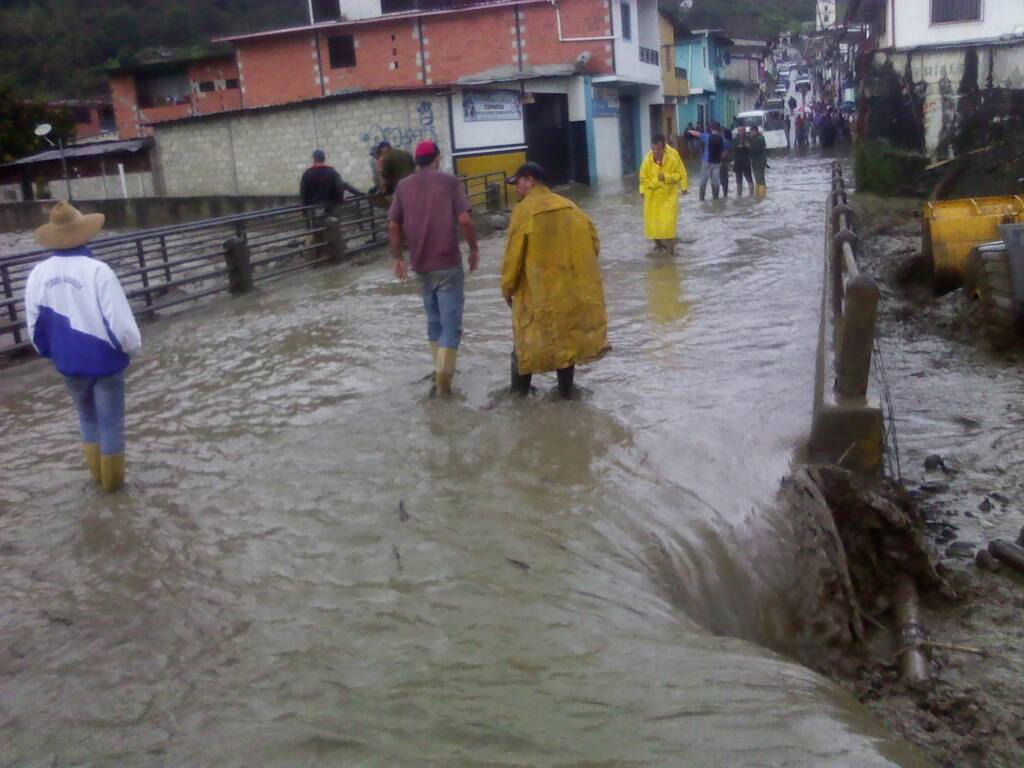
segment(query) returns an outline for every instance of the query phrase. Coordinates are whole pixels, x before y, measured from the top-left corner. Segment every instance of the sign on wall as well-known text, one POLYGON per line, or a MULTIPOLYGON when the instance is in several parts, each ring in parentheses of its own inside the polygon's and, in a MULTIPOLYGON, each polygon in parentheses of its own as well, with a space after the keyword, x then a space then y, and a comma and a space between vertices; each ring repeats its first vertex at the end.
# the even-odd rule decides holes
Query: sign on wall
POLYGON ((519 91, 506 90, 488 90, 486 91, 465 91, 462 96, 463 118, 465 122, 522 120, 522 110, 519 91))
POLYGON ((594 117, 619 117, 619 107, 618 94, 615 89, 601 88, 595 88, 593 94, 592 100, 594 117))

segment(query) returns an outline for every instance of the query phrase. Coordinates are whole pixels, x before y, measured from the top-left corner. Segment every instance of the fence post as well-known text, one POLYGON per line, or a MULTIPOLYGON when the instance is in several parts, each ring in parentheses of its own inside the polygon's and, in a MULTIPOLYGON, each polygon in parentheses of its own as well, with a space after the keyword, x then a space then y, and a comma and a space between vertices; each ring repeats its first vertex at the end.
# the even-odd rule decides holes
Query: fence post
POLYGON ((325 244, 327 263, 334 264, 338 264, 345 260, 347 253, 347 247, 342 232, 341 224, 340 220, 334 217, 327 217, 323 222, 324 229, 323 238, 325 244))
POLYGON ((229 289, 232 294, 243 294, 254 290, 254 285, 250 254, 246 244, 241 237, 232 237, 224 242, 224 252, 229 283, 229 289))
POLYGON ((867 394, 875 333, 879 289, 874 280, 864 275, 859 275, 847 284, 845 305, 836 364, 836 391, 843 396, 863 398, 867 394))
POLYGON ((486 190, 486 206, 489 211, 493 212, 497 212, 501 210, 501 201, 500 190, 497 184, 492 182, 493 183, 488 184, 486 190))
MULTIPOLYGON (((12 333, 14 338, 15 344, 20 344, 22 340, 20 329, 17 327, 18 319, 17 307, 15 302, 11 301, 7 304, 8 315, 12 325, 12 333)), ((8 268, 5 266, 0 269, 5 299, 12 300, 14 296, 8 268)))

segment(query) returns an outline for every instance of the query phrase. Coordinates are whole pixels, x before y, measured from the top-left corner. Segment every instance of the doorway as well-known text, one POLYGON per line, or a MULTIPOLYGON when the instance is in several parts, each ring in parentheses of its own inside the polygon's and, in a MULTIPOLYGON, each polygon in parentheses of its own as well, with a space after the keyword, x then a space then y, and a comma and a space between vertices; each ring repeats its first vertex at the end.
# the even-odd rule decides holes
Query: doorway
POLYGON ((554 94, 532 93, 533 103, 524 103, 524 129, 527 148, 527 160, 541 164, 548 172, 553 184, 563 184, 569 182, 571 166, 570 127, 568 117, 568 96, 564 94, 554 94))

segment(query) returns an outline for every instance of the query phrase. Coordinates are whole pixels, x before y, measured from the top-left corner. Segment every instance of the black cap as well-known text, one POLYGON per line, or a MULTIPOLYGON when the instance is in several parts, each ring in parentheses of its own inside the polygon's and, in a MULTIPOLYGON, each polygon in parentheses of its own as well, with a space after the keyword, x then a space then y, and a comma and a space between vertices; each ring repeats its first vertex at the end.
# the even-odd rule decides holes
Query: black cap
POLYGON ((548 176, 547 172, 542 166, 535 162, 527 162, 520 166, 516 171, 514 175, 508 178, 506 183, 510 185, 516 184, 521 177, 528 177, 544 184, 548 184, 548 176))
POLYGON ((315 162, 319 162, 321 163, 325 162, 326 158, 324 151, 320 149, 315 149, 312 153, 311 157, 315 162))

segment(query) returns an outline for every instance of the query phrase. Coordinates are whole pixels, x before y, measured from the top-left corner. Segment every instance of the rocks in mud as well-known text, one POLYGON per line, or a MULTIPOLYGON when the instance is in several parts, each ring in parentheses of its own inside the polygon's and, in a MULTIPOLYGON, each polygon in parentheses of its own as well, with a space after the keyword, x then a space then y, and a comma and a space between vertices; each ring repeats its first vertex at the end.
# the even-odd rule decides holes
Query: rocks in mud
POLYGON ((1019 572, 1024 573, 1024 547, 1005 541, 997 539, 989 543, 989 551, 994 557, 998 561, 1019 572))
POLYGON ((978 507, 979 511, 985 512, 989 512, 993 509, 993 505, 988 497, 985 497, 978 507))
POLYGON ((944 461, 942 456, 938 454, 932 454, 927 457, 924 463, 925 469, 929 471, 941 471, 948 474, 949 470, 944 461))
POLYGON ((975 564, 982 570, 990 572, 998 571, 1000 567, 999 563, 993 555, 986 549, 982 549, 977 552, 975 559, 975 564))
POLYGON ((1024 546, 1024 527, 1022 527, 1020 532, 1016 541, 1017 545, 1024 546))
POLYGON ((975 554, 975 544, 968 542, 958 541, 951 544, 945 551, 946 555, 949 557, 968 560, 974 558, 975 554))

